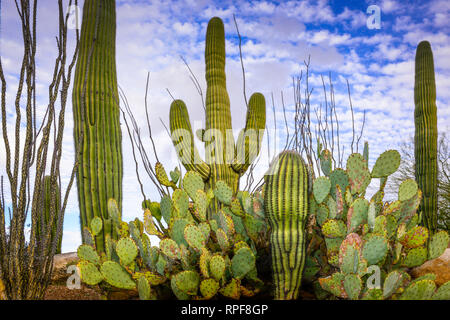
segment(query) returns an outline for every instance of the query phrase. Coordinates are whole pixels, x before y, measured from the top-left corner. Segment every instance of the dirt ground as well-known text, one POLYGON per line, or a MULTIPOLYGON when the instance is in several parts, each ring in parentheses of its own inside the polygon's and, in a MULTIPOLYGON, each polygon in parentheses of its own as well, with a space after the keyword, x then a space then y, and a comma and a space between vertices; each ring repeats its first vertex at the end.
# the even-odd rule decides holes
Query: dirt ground
POLYGON ((44 300, 101 300, 101 294, 97 291, 91 288, 82 285, 80 289, 70 289, 64 284, 53 284, 48 287, 46 292, 44 300))

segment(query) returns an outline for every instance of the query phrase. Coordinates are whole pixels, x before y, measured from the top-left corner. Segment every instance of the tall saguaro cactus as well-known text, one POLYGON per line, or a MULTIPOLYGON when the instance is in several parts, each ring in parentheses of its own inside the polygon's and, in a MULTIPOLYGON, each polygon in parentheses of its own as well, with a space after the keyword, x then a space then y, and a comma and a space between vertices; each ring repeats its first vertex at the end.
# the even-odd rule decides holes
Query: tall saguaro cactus
POLYGON ((122 197, 122 162, 121 137, 115 56, 116 9, 114 0, 86 0, 83 9, 83 18, 81 28, 80 49, 76 67, 73 94, 74 134, 76 142, 82 131, 83 135, 82 155, 77 174, 77 182, 82 234, 85 227, 89 226, 91 220, 95 217, 99 217, 103 219, 104 228, 95 238, 97 248, 100 252, 104 250, 104 240, 106 235, 116 237, 107 209, 108 198, 115 198, 121 211, 122 197))
POLYGON ((225 61, 225 35, 223 22, 220 18, 215 17, 210 20, 207 28, 205 56, 207 89, 206 102, 206 125, 204 130, 199 130, 197 135, 205 145, 205 161, 201 160, 194 144, 194 139, 187 109, 183 101, 177 99, 171 104, 170 113, 170 128, 173 141, 177 149, 179 157, 186 169, 197 171, 205 181, 207 187, 214 187, 217 180, 223 180, 237 192, 239 180, 259 153, 265 126, 265 97, 260 93, 254 93, 249 100, 246 117, 246 127, 240 132, 236 146, 233 138, 229 97, 226 88, 225 61))
POLYGON ((436 95, 433 55, 429 41, 423 41, 419 43, 416 51, 415 66, 415 81, 414 92, 415 110, 414 114, 415 120, 415 176, 419 187, 423 193, 422 201, 420 207, 422 214, 422 222, 431 232, 435 232, 437 227, 437 177, 438 173, 437 146, 437 118, 436 95))
POLYGON ((265 177, 265 193, 264 197, 266 214, 271 228, 270 241, 272 261, 273 280, 275 285, 275 299, 282 300, 292 300, 298 297, 301 280, 306 257, 306 250, 305 246, 306 236, 305 226, 308 212, 308 170, 300 154, 294 151, 284 151, 274 160, 268 173, 265 177))

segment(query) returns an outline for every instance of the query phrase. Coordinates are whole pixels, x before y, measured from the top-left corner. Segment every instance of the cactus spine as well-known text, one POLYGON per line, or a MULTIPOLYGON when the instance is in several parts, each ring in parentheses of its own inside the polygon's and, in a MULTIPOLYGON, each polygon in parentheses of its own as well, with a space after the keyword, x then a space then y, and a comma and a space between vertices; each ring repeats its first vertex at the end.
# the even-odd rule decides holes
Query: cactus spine
POLYGON ((249 100, 247 112, 245 129, 240 132, 236 147, 232 131, 230 104, 229 98, 226 88, 225 61, 225 35, 223 21, 219 18, 215 17, 210 20, 207 28, 205 53, 207 92, 206 97, 206 125, 205 130, 200 130, 199 138, 205 143, 206 152, 206 161, 201 160, 194 144, 193 134, 186 105, 180 100, 173 101, 170 110, 170 128, 173 141, 183 164, 187 170, 195 170, 201 175, 206 184, 206 188, 214 188, 217 181, 221 180, 225 182, 232 188, 234 193, 238 191, 239 180, 259 153, 265 125, 265 99, 261 93, 254 93, 249 100))
POLYGON ((271 247, 273 280, 275 284, 275 299, 284 300, 295 300, 298 296, 306 255, 305 243, 306 239, 305 225, 308 211, 308 169, 299 153, 292 151, 283 151, 273 163, 265 180, 266 184, 264 197, 266 212, 271 229, 270 242, 271 247))
POLYGON ((94 217, 102 217, 104 227, 102 232, 95 236, 96 246, 100 252, 104 252, 104 239, 106 235, 116 237, 114 229, 107 211, 107 203, 109 198, 116 198, 120 212, 122 197, 122 164, 121 133, 119 120, 120 116, 119 112, 115 56, 115 33, 116 23, 115 0, 91 0, 84 3, 80 42, 80 49, 76 67, 73 94, 74 134, 76 144, 82 131, 83 133, 82 150, 77 175, 77 184, 82 234, 84 228, 88 226, 94 217))
POLYGON ((421 41, 417 48, 415 62, 415 81, 414 92, 415 110, 414 114, 415 120, 415 176, 418 184, 423 193, 423 197, 420 207, 422 214, 422 222, 430 231, 434 233, 437 227, 437 175, 438 171, 437 154, 437 122, 436 91, 434 70, 433 55, 429 41, 421 41))
MULTIPOLYGON (((41 200, 42 201, 40 205, 41 211, 40 210, 39 220, 37 224, 36 238, 39 242, 45 236, 49 227, 52 229, 51 236, 53 239, 56 235, 57 231, 58 215, 56 215, 53 226, 50 226, 51 212, 50 214, 51 202, 51 190, 50 186, 51 180, 51 176, 45 176, 43 180, 43 194, 41 200)), ((61 205, 59 187, 59 185, 56 189, 56 202, 55 209, 59 212, 61 205)), ((56 249, 55 254, 61 254, 62 235, 62 231, 58 240, 56 249)))

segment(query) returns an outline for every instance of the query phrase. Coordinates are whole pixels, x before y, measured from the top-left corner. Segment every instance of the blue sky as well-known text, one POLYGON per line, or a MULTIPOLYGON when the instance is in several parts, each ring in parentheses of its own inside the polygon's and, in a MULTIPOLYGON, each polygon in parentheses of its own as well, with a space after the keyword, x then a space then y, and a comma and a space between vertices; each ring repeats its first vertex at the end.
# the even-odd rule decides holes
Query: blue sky
MULTIPOLYGON (((346 80, 350 82, 357 129, 361 123, 364 109, 367 113, 363 141, 368 140, 372 163, 383 150, 396 148, 414 134, 413 112, 414 58, 416 45, 423 40, 430 41, 433 49, 436 74, 438 117, 438 131, 449 132, 450 104, 450 2, 444 0, 424 1, 220 1, 201 0, 171 1, 132 1, 118 0, 117 5, 117 68, 119 84, 125 92, 140 126, 145 130, 144 96, 146 75, 150 72, 149 103, 153 129, 160 156, 168 170, 177 165, 176 155, 158 118, 168 123, 168 112, 171 99, 166 88, 177 98, 183 99, 187 104, 194 127, 200 128, 204 119, 200 98, 189 78, 189 74, 180 57, 185 58, 205 91, 204 68, 204 40, 207 22, 213 15, 222 18, 225 25, 227 58, 226 71, 234 128, 238 131, 244 124, 243 109, 245 104, 242 89, 242 74, 239 58, 238 40, 233 18, 235 13, 241 35, 245 69, 247 96, 256 91, 263 92, 268 103, 267 121, 269 127, 273 127, 274 120, 271 108, 271 94, 274 94, 278 129, 283 125, 280 92, 283 91, 289 119, 293 116, 292 77, 304 70, 303 61, 311 56, 311 71, 310 84, 314 89, 312 99, 314 107, 324 102, 320 75, 327 77, 331 71, 335 92, 336 106, 341 127, 342 143, 348 146, 351 140, 351 117, 347 95, 346 80), (379 6, 381 15, 380 29, 369 29, 366 23, 369 16, 366 12, 370 5, 379 6)), ((46 94, 55 55, 54 39, 56 23, 55 0, 41 0, 38 15, 38 102, 43 108, 47 102, 46 94)), ((9 83, 8 102, 12 101, 20 63, 21 41, 17 15, 12 1, 2 1, 0 52, 9 83)), ((142 200, 136 177, 127 133, 123 131, 124 176, 123 183, 124 194, 123 215, 126 221, 142 215, 140 204, 142 200)), ((65 218, 63 245, 63 251, 74 251, 80 242, 76 190, 75 186, 71 192, 65 218)), ((72 121, 71 106, 69 101, 62 160, 63 185, 67 183, 73 161, 72 121)), ((153 200, 157 200, 154 188, 149 181, 144 179, 145 192, 153 200)), ((4 146, 0 142, 0 174, 4 174, 4 146)), ((12 129, 14 110, 11 106, 8 121, 12 129)), ((258 173, 263 173, 267 166, 262 160, 258 173)))

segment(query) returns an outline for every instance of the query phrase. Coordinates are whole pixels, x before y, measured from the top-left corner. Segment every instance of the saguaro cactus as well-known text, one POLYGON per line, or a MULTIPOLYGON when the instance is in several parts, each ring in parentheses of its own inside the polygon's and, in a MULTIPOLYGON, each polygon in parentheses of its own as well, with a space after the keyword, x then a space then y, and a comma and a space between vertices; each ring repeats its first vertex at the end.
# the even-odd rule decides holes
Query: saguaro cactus
POLYGON ((100 252, 104 251, 104 239, 107 234, 116 238, 107 209, 108 198, 113 198, 117 201, 120 211, 122 198, 122 160, 120 118, 118 98, 115 56, 115 41, 116 23, 115 0, 86 0, 83 7, 83 16, 80 41, 80 49, 76 67, 73 94, 74 134, 76 142, 83 131, 82 154, 77 174, 77 183, 82 233, 84 228, 88 226, 94 217, 102 217, 104 228, 95 238, 97 248, 100 252))
POLYGON ((170 113, 170 128, 173 141, 177 149, 179 157, 185 167, 189 170, 195 170, 202 176, 207 188, 214 187, 216 181, 223 180, 237 192, 239 180, 259 153, 265 126, 265 99, 261 93, 254 93, 249 100, 247 111, 245 128, 240 132, 236 146, 232 132, 231 115, 229 98, 226 88, 225 61, 225 35, 223 21, 219 18, 215 17, 210 20, 207 28, 205 53, 207 92, 206 99, 206 126, 204 130, 198 130, 197 135, 205 144, 206 152, 206 161, 201 160, 194 144, 194 139, 187 109, 183 101, 177 99, 171 104, 170 113))
POLYGON ((422 213, 422 222, 431 232, 435 232, 437 227, 437 176, 438 172, 437 151, 437 118, 436 95, 433 55, 429 41, 421 41, 417 48, 415 62, 415 81, 414 92, 415 110, 414 114, 415 118, 415 176, 419 187, 423 193, 422 201, 419 209, 422 213))
MULTIPOLYGON (((40 207, 41 209, 38 224, 37 222, 36 238, 39 242, 47 234, 48 228, 52 229, 51 233, 51 237, 55 238, 57 230, 57 221, 56 217, 52 226, 50 221, 51 213, 50 215, 51 202, 51 195, 50 190, 51 176, 45 176, 43 180, 43 194, 41 200, 40 207)), ((57 188, 56 203, 55 207, 59 212, 61 205, 59 190, 59 185, 57 188)), ((62 231, 57 242, 56 254, 61 254, 62 236, 62 231)))
POLYGON ((275 299, 284 300, 297 299, 306 257, 306 250, 305 246, 306 236, 305 226, 308 212, 308 170, 300 154, 294 151, 284 151, 273 162, 265 179, 266 184, 264 197, 266 213, 271 229, 270 239, 272 262, 273 279, 275 286, 275 299))

